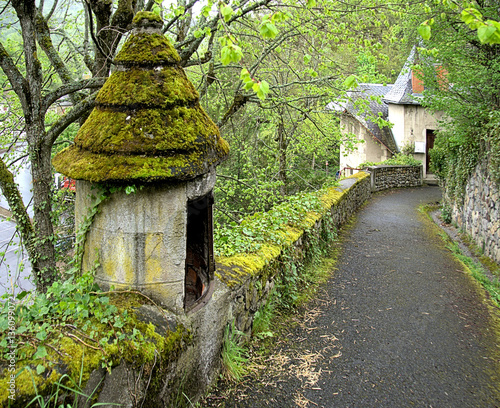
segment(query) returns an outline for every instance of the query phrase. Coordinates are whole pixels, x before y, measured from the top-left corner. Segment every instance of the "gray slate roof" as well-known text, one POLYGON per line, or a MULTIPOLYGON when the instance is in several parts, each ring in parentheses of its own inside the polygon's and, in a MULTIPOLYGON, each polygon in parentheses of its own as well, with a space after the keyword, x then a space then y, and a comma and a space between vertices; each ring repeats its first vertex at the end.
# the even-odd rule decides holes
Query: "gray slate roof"
POLYGON ((392 89, 393 85, 371 84, 361 83, 354 91, 349 91, 347 95, 349 99, 348 102, 335 105, 331 103, 326 108, 348 113, 361 123, 377 140, 388 148, 391 152, 395 153, 399 151, 393 135, 392 130, 386 127, 381 128, 369 117, 378 116, 382 111, 382 118, 388 120, 388 106, 385 102, 371 99, 371 96, 382 98, 392 89))
POLYGON ((413 93, 412 86, 412 74, 411 65, 414 63, 416 54, 416 47, 414 47, 411 52, 391 90, 386 94, 383 100, 387 103, 402 104, 411 104, 420 105, 419 99, 423 96, 422 95, 413 93))

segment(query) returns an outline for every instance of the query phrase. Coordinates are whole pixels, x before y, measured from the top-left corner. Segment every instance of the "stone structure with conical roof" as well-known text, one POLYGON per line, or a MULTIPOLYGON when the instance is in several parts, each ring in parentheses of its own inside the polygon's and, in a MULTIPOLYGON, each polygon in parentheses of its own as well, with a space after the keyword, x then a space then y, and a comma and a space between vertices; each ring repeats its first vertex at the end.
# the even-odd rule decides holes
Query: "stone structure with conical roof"
POLYGON ((121 182, 150 181, 173 179, 190 179, 207 172, 228 155, 228 145, 220 136, 217 127, 200 106, 198 93, 179 65, 180 59, 175 49, 161 32, 162 20, 153 13, 141 12, 134 19, 135 28, 114 61, 117 67, 98 94, 95 108, 76 136, 74 144, 57 155, 53 162, 58 171, 72 178, 98 182, 121 182))
POLYGON ((200 106, 198 94, 179 64, 180 59, 176 51, 161 32, 162 20, 152 13, 140 12, 134 19, 135 28, 115 59, 117 67, 98 94, 95 108, 77 134, 74 144, 57 155, 52 162, 58 171, 78 181, 75 214, 77 226, 82 223, 93 204, 92 199, 96 187, 104 185, 136 185, 136 194, 127 195, 124 189, 114 192, 108 200, 100 204, 100 211, 95 217, 86 238, 82 267, 86 271, 97 266, 96 281, 103 288, 132 289, 141 291, 176 313, 182 313, 206 303, 210 294, 214 276, 212 209, 212 192, 215 182, 215 166, 227 157, 229 149, 227 143, 221 138, 217 127, 200 106))

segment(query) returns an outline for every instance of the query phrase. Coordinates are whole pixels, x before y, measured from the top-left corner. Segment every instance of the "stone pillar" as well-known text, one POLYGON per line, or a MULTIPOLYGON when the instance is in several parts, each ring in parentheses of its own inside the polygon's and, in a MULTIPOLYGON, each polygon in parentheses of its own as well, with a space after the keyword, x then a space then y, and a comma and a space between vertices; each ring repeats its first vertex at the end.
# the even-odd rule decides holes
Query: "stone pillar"
POLYGON ((175 49, 161 32, 162 24, 160 17, 148 12, 139 12, 134 19, 134 30, 115 59, 117 68, 106 82, 96 98, 96 107, 78 132, 73 145, 56 155, 53 164, 58 171, 78 181, 76 209, 77 227, 92 206, 93 189, 117 187, 109 199, 102 203, 86 237, 83 260, 83 270, 87 271, 97 265, 96 282, 103 288, 129 289, 139 290, 175 312, 181 312, 185 305, 186 287, 191 289, 189 306, 205 293, 213 276, 214 263, 210 249, 213 239, 209 236, 200 241, 196 223, 201 222, 200 234, 211 234, 211 194, 215 181, 215 167, 228 156, 228 144, 221 138, 217 127, 200 106, 198 93, 179 64, 180 58, 175 49), (136 193, 127 195, 124 186, 136 186, 136 193), (201 203, 207 206, 203 211, 194 207, 201 203))

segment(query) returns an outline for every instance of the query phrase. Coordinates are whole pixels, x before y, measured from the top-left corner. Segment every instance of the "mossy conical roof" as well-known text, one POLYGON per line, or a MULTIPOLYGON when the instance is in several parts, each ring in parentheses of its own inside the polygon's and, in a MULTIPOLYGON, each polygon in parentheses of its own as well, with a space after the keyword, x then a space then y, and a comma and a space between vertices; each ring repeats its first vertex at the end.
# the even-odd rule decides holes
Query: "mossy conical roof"
POLYGON ((80 129, 73 144, 55 156, 53 163, 56 170, 72 178, 98 182, 153 181, 158 180, 189 179, 205 173, 227 157, 229 149, 228 144, 221 138, 217 127, 200 106, 198 93, 179 64, 180 59, 175 49, 161 32, 162 22, 154 13, 139 12, 134 19, 135 28, 115 59, 117 70, 113 72, 97 95, 95 108, 80 129))

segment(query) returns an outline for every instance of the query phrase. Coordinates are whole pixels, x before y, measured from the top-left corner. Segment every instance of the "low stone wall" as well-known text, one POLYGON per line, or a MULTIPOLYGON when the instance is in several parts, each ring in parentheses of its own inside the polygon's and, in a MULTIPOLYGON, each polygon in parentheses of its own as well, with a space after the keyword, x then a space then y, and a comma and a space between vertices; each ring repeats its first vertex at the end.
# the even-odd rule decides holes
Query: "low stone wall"
POLYGON ((452 218, 455 223, 471 236, 478 247, 482 249, 483 253, 495 261, 500 263, 500 192, 499 187, 488 172, 486 162, 477 166, 467 184, 463 204, 454 202, 452 218))
POLYGON ((312 245, 322 244, 326 245, 330 244, 323 239, 327 234, 326 229, 340 227, 371 195, 370 181, 369 174, 364 171, 349 178, 342 180, 340 187, 332 188, 331 206, 323 215, 311 220, 310 228, 300 232, 297 237, 288 247, 274 253, 270 248, 263 248, 262 253, 253 255, 245 255, 245 260, 254 257, 256 262, 245 262, 239 257, 220 259, 217 265, 217 276, 231 290, 231 307, 230 316, 234 319, 236 328, 246 333, 251 331, 254 317, 257 310, 266 303, 278 277, 286 271, 285 263, 293 261, 295 265, 304 265, 311 256, 312 245), (261 264, 257 263, 258 258, 265 261, 261 264))
POLYGON ((371 174, 371 185, 372 191, 378 191, 393 188, 410 187, 414 187, 423 185, 423 166, 382 166, 373 166, 366 168, 371 174))

